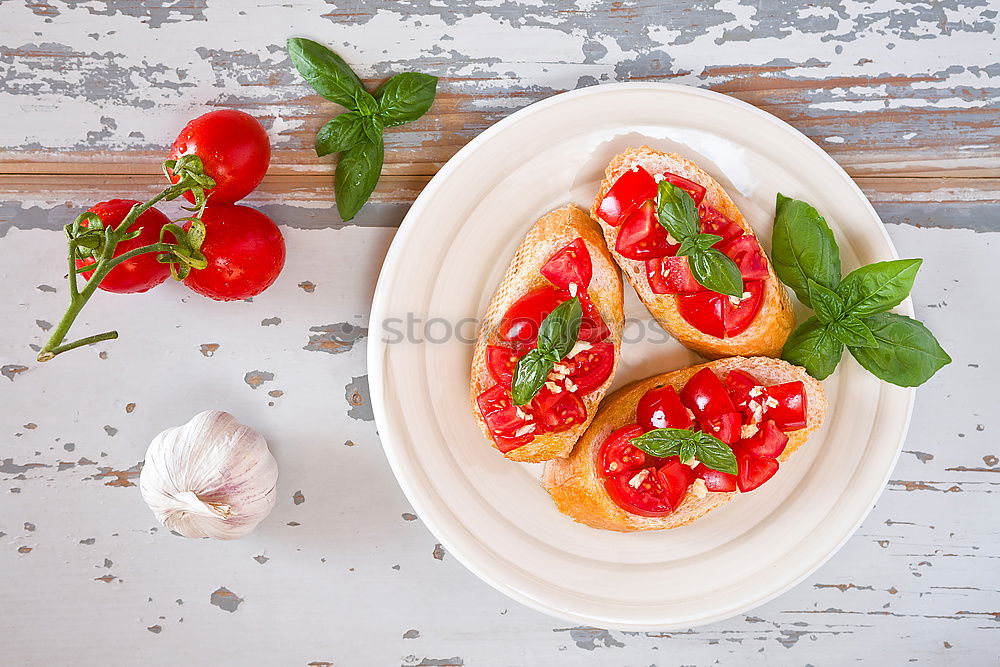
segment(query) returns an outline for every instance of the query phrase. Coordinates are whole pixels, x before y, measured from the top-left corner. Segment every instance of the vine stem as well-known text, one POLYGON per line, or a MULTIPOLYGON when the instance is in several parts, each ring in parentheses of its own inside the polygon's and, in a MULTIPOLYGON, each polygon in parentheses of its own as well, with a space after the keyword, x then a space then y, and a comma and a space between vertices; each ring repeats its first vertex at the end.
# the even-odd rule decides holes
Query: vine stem
POLYGON ((94 265, 93 273, 81 290, 78 285, 76 261, 78 257, 78 241, 71 236, 68 245, 68 257, 70 302, 63 316, 52 332, 50 337, 37 356, 38 362, 45 362, 64 352, 89 344, 118 338, 118 332, 113 330, 85 337, 69 343, 63 343, 70 329, 83 308, 96 291, 101 282, 111 270, 123 262, 140 255, 152 252, 171 252, 178 245, 160 242, 139 247, 115 257, 115 250, 139 217, 161 200, 175 198, 185 191, 200 186, 197 182, 183 178, 177 183, 169 186, 146 202, 134 206, 118 226, 112 230, 106 228, 104 244, 94 265))

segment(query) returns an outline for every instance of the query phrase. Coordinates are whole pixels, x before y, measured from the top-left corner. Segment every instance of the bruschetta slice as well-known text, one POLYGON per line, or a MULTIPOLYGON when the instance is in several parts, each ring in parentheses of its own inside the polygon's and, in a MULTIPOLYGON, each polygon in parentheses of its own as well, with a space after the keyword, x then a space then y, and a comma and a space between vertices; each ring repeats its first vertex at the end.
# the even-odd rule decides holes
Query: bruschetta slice
POLYGON ((777 357, 795 324, 789 299, 749 224, 719 183, 690 160, 643 146, 626 150, 611 161, 591 210, 592 218, 601 225, 610 251, 644 304, 662 327, 687 347, 710 359, 737 355, 777 357), (660 181, 666 181, 691 196, 697 209, 699 232, 723 237, 714 247, 733 259, 740 270, 745 291, 739 296, 729 296, 708 290, 696 281, 689 267, 687 257, 677 255, 680 245, 659 222, 657 200, 660 181))
POLYGON ((822 385, 801 368, 776 359, 732 357, 644 379, 624 387, 605 399, 600 410, 568 458, 547 462, 542 481, 561 512, 588 526, 623 532, 674 528, 690 523, 742 493, 751 492, 779 472, 780 464, 788 459, 822 423, 827 407, 822 385), (691 459, 682 460, 682 455, 656 456, 636 446, 636 438, 662 445, 676 435, 693 442, 705 434, 711 435, 691 459), (728 447, 734 456, 736 474, 719 471, 722 447, 728 447))
POLYGON ((618 363, 623 325, 622 286, 620 273, 606 247, 599 227, 578 206, 572 205, 547 213, 531 227, 515 254, 485 314, 474 352, 471 371, 471 406, 474 417, 488 442, 512 461, 539 462, 567 455, 593 418, 599 404, 611 382, 618 363), (566 313, 572 313, 579 327, 553 343, 553 323, 566 313), (517 370, 531 365, 536 382, 523 382, 531 373, 517 370))

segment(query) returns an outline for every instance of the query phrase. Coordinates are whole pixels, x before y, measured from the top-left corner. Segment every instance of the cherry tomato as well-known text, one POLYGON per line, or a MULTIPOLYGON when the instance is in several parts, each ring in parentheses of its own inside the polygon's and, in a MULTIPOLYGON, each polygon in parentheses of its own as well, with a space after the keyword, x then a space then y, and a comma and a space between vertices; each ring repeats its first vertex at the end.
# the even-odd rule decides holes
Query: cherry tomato
POLYGON ((740 451, 758 458, 773 459, 778 457, 784 450, 788 441, 788 437, 776 424, 772 419, 765 420, 755 435, 741 441, 739 447, 740 451))
MULTIPOLYGON (((99 289, 116 293, 139 293, 144 292, 164 282, 170 273, 169 266, 156 261, 156 253, 148 253, 129 259, 113 268, 98 285, 99 289)), ((130 230, 140 232, 136 238, 118 243, 115 249, 115 256, 119 256, 131 250, 158 242, 161 228, 170 222, 169 218, 155 208, 150 208, 137 218, 130 230)), ((134 200, 115 199, 96 204, 87 211, 98 214, 105 227, 117 228, 134 206, 142 203, 134 200)), ((77 268, 97 264, 93 257, 85 260, 76 259, 77 268)), ((93 271, 82 272, 85 279, 89 280, 93 271)), ((80 226, 85 228, 89 225, 85 220, 80 226)))
POLYGON ((685 321, 704 333, 719 338, 736 336, 746 330, 753 321, 763 302, 764 281, 746 281, 743 288, 749 295, 734 306, 729 296, 709 291, 679 295, 677 299, 678 312, 685 321))
POLYGON ((732 259, 740 269, 744 281, 757 280, 764 280, 768 278, 767 264, 757 239, 751 235, 745 234, 725 243, 720 250, 732 259))
POLYGON ((734 412, 735 408, 725 387, 722 382, 711 369, 706 367, 700 370, 688 380, 680 393, 680 398, 684 405, 691 409, 699 420, 703 418, 709 419, 727 413, 734 412))
POLYGON ((735 411, 729 412, 710 418, 703 418, 699 420, 702 426, 703 431, 730 445, 740 440, 743 422, 741 413, 735 411))
POLYGON ((535 410, 535 417, 540 429, 545 432, 558 433, 569 429, 586 421, 587 414, 586 407, 580 398, 574 393, 567 391, 562 391, 555 395, 555 402, 545 410, 535 410))
MULTIPOLYGON (((274 282, 282 270, 285 259, 285 242, 279 229, 269 217, 250 207, 237 205, 207 207, 202 216, 206 231, 206 237, 201 249, 209 263, 206 268, 192 270, 183 283, 194 291, 215 300, 226 301, 244 299, 260 294, 274 282)), ((186 223, 185 228, 189 228, 191 223, 186 223)))
POLYGON ((616 239, 615 250, 624 257, 637 260, 643 260, 675 254, 679 244, 670 244, 668 232, 659 222, 654 203, 647 201, 628 217, 621 226, 616 239))
POLYGON ((504 341, 526 344, 534 343, 537 339, 539 326, 544 319, 560 302, 557 297, 557 290, 552 287, 543 287, 531 291, 520 298, 510 307, 501 320, 499 335, 504 341))
MULTIPOLYGON (((184 128, 174 143, 170 155, 171 160, 194 152, 202 159, 205 173, 216 181, 215 187, 205 191, 210 194, 209 205, 230 204, 242 199, 260 184, 268 168, 270 159, 270 145, 266 131, 253 116, 237 110, 217 110, 205 114, 189 122, 184 128)), ((188 192, 184 196, 193 203, 194 199, 188 192)))
POLYGON ((630 440, 643 433, 643 428, 636 424, 629 424, 611 433, 601 446, 599 457, 601 470, 605 476, 609 476, 632 470, 637 470, 646 466, 648 457, 646 453, 631 444, 630 440))
POLYGON ((784 431, 797 430, 805 427, 807 422, 807 398, 802 380, 770 386, 766 388, 766 396, 777 401, 778 405, 765 406, 765 414, 776 423, 779 428, 784 431))
POLYGON ((667 496, 672 508, 675 509, 679 506, 695 476, 692 468, 680 461, 678 457, 668 457, 664 465, 659 468, 658 472, 663 484, 667 490, 667 496))
MULTIPOLYGON (((481 414, 488 427, 493 438, 501 452, 508 452, 531 441, 534 436, 530 433, 516 435, 519 430, 533 423, 519 414, 517 409, 513 404, 510 393, 499 385, 495 385, 479 395, 476 400, 481 414)), ((529 416, 522 408, 521 413, 529 416)))
POLYGON ((702 204, 699 208, 701 232, 721 236, 725 243, 744 234, 743 228, 714 208, 706 204, 702 204))
POLYGON ((706 188, 698 183, 669 172, 663 172, 663 179, 672 184, 686 191, 693 199, 696 205, 700 205, 706 193, 706 188))
POLYGON ((713 492, 732 492, 737 490, 737 476, 712 469, 701 463, 694 470, 695 476, 703 480, 708 491, 713 492))
POLYGON ((693 425, 693 420, 687 408, 683 405, 679 396, 671 385, 652 389, 642 396, 637 405, 637 422, 647 430, 659 428, 670 428, 687 429, 693 425))
POLYGON ((748 492, 757 488, 771 478, 779 468, 779 462, 773 459, 764 459, 740 452, 737 456, 738 470, 737 481, 740 492, 748 492))
POLYGON ((520 355, 512 349, 500 346, 488 345, 486 355, 487 369, 492 378, 502 387, 507 390, 511 389, 513 376, 516 365, 520 355))
POLYGON ((671 498, 670 490, 656 468, 648 467, 638 471, 633 470, 608 477, 604 480, 605 488, 612 500, 622 509, 633 514, 652 517, 670 514, 674 508, 671 498))
POLYGON ((650 259, 645 262, 648 282, 653 293, 662 294, 696 293, 706 291, 704 287, 696 281, 689 267, 687 257, 681 256, 666 256, 668 257, 650 259))
POLYGON ((590 348, 582 351, 570 358, 564 360, 560 363, 569 369, 568 376, 577 387, 577 393, 583 395, 603 385, 610 376, 614 366, 614 344, 610 342, 593 343, 590 348))
POLYGON ((610 225, 616 227, 632 214, 636 209, 646 201, 656 197, 658 188, 657 183, 649 173, 640 166, 636 167, 623 173, 605 195, 597 209, 597 215, 610 225))
POLYGON ((582 237, 579 237, 555 253, 540 270, 541 274, 558 288, 567 289, 571 283, 576 284, 578 289, 584 289, 589 286, 592 276, 592 261, 582 237))

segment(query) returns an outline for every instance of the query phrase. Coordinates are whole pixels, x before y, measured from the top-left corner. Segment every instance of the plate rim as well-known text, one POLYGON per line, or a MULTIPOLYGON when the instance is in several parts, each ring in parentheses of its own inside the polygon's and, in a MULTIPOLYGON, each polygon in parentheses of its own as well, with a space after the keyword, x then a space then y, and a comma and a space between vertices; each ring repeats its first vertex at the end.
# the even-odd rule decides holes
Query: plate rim
MULTIPOLYGON (((386 345, 380 338, 368 342, 366 357, 370 398, 381 447, 396 480, 407 499, 427 528, 462 565, 477 577, 500 592, 532 609, 563 620, 597 625, 602 628, 633 631, 649 631, 696 627, 736 617, 773 600, 805 580, 837 554, 869 515, 880 497, 896 465, 909 430, 917 390, 912 387, 906 388, 906 403, 899 436, 891 463, 886 469, 882 480, 851 527, 837 544, 795 578, 736 609, 708 615, 694 624, 665 622, 655 623, 622 623, 562 608, 556 608, 485 572, 454 543, 439 523, 435 511, 428 511, 422 493, 395 454, 394 434, 388 426, 383 382, 386 345)), ((840 164, 799 130, 776 116, 734 97, 699 87, 667 82, 615 82, 586 87, 556 94, 521 108, 483 131, 455 153, 428 182, 418 195, 402 220, 386 253, 375 288, 367 329, 378 332, 383 318, 390 277, 425 205, 452 173, 459 169, 467 156, 492 137, 529 116, 578 98, 609 93, 617 89, 646 89, 701 96, 755 115, 777 126, 833 167, 845 183, 859 195, 874 219, 881 223, 880 217, 865 194, 840 164)), ((877 228, 893 259, 898 259, 899 255, 882 222, 877 228)), ((907 315, 913 316, 912 301, 909 297, 897 308, 907 315)))

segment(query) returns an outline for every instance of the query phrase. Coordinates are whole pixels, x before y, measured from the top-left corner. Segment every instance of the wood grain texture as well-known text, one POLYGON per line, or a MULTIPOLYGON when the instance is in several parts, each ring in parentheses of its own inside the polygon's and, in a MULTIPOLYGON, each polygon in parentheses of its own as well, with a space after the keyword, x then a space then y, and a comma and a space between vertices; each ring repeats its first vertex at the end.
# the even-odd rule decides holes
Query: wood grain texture
POLYGON ((0 298, 6 317, 0 341, 0 595, 0 660, 6 664, 126 664, 173 665, 180 663, 346 665, 828 664, 993 664, 1000 606, 997 554, 998 422, 995 387, 1000 354, 981 339, 1000 325, 991 286, 1000 282, 996 251, 1000 220, 1000 9, 991 0, 946 0, 930 3, 724 0, 696 3, 494 0, 466 4, 433 0, 184 0, 178 1, 0 0, 0 298), (914 307, 956 360, 920 390, 905 450, 878 505, 844 549, 805 582, 749 614, 694 631, 632 634, 562 624, 510 601, 472 576, 420 525, 384 463, 368 400, 364 349, 370 296, 387 246, 410 203, 442 164, 478 133, 514 111, 559 92, 616 80, 672 81, 729 93, 792 123, 843 165, 872 200, 902 256, 924 256, 914 307), (33 353, 65 303, 62 225, 98 198, 147 195, 159 189, 159 162, 184 122, 210 108, 241 108, 263 119, 276 149, 264 186, 247 200, 282 223, 291 258, 278 284, 256 299, 219 308, 171 284, 128 300, 131 318, 122 319, 121 297, 98 295, 80 326, 120 325, 122 340, 38 367, 33 353), (277 509, 253 536, 231 544, 182 540, 159 527, 134 488, 146 444, 156 432, 208 407, 216 400, 265 433, 281 467, 277 509), (388 133, 386 166, 373 202, 346 226, 332 208, 332 160, 313 156, 313 132, 340 109, 314 94, 290 68, 282 43, 289 36, 311 36, 341 53, 370 85, 407 68, 441 76, 438 99, 428 116, 388 133))

